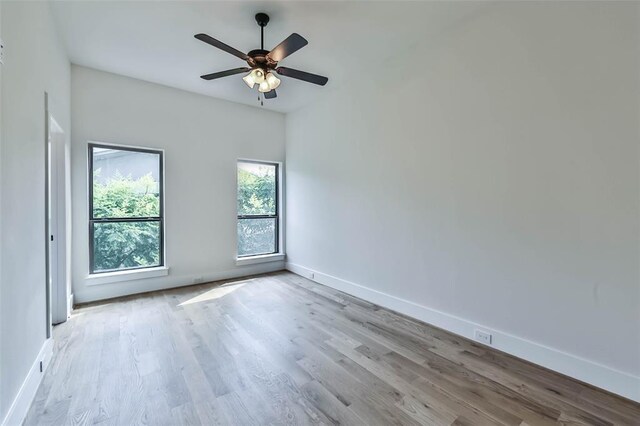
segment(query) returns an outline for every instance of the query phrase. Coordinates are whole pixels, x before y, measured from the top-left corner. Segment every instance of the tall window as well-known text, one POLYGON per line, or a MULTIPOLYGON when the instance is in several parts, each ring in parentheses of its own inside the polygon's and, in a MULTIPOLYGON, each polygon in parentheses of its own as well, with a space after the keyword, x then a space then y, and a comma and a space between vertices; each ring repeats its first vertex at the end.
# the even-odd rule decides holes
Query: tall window
POLYGON ((123 270, 154 267, 164 265, 163 246, 163 156, 162 151, 89 144, 89 226, 90 248, 90 273, 100 273, 123 270))
POLYGON ((237 225, 238 247, 238 257, 244 257, 277 253, 279 249, 278 236, 278 217, 279 213, 278 200, 278 164, 238 160, 237 171, 238 190, 237 199, 238 221, 237 225))

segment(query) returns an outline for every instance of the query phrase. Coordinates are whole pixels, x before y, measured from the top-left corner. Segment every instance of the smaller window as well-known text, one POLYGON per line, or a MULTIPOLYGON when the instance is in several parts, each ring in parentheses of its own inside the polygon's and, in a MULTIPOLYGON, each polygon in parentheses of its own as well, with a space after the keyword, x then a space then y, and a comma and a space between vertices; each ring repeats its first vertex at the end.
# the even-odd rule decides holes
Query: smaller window
POLYGON ((241 160, 237 166, 237 208, 238 214, 237 219, 238 257, 243 257, 279 253, 279 243, 278 239, 279 231, 278 180, 278 164, 241 160))
POLYGON ((161 151, 89 144, 89 176, 90 180, 89 209, 90 267, 91 274, 123 270, 155 267, 164 265, 163 204, 163 156, 161 151))

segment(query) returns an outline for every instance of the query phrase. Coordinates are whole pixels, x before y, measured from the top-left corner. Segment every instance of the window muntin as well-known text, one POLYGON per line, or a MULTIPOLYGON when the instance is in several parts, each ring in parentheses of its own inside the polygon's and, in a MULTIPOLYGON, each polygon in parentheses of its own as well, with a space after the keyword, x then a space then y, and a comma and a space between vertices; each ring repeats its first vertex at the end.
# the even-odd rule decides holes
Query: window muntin
POLYGON ((94 274, 115 271, 155 267, 164 265, 163 204, 163 155, 161 151, 105 145, 89 144, 89 228, 90 250, 90 273, 94 274))
POLYGON ((247 257, 277 253, 279 249, 278 236, 279 232, 278 179, 278 164, 254 161, 240 160, 237 166, 237 179, 238 183, 237 194, 237 217, 238 257, 247 257))

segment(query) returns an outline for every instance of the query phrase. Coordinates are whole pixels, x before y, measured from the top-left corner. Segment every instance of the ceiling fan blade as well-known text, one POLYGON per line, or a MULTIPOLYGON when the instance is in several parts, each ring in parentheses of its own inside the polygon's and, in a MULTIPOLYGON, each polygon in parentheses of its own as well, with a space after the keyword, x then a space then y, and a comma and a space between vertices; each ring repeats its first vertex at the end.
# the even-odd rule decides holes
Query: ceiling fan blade
POLYGON ((280 61, 308 44, 308 41, 297 33, 293 33, 267 54, 268 58, 276 62, 280 61))
POLYGON ((277 97, 277 94, 275 89, 272 89, 271 91, 264 93, 264 98, 267 99, 272 99, 277 97))
POLYGON ((239 68, 231 69, 219 72, 203 75, 201 77, 202 79, 207 80, 211 80, 219 78, 233 75, 248 72, 252 69, 248 67, 241 67, 239 68))
POLYGON ((311 83, 323 86, 328 82, 328 78, 326 77, 293 69, 284 67, 278 67, 275 71, 279 74, 285 76, 305 81, 311 83))
POLYGON ((194 37, 206 43, 218 48, 239 58, 243 60, 247 60, 248 56, 240 51, 206 34, 201 33, 194 35, 194 37))

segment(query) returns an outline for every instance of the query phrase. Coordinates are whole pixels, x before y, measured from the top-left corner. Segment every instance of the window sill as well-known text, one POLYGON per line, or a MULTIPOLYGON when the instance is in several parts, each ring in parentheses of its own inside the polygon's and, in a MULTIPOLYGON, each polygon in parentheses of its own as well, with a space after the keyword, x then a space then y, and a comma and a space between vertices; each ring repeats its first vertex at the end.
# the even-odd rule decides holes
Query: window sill
POLYGON ((281 261, 285 259, 285 253, 274 253, 276 254, 261 255, 246 257, 236 258, 236 266, 241 266, 262 263, 281 261))
POLYGON ((160 267, 132 270, 120 271, 88 275, 86 279, 86 285, 97 285, 134 280, 157 277, 169 275, 169 268, 165 266, 160 267))

